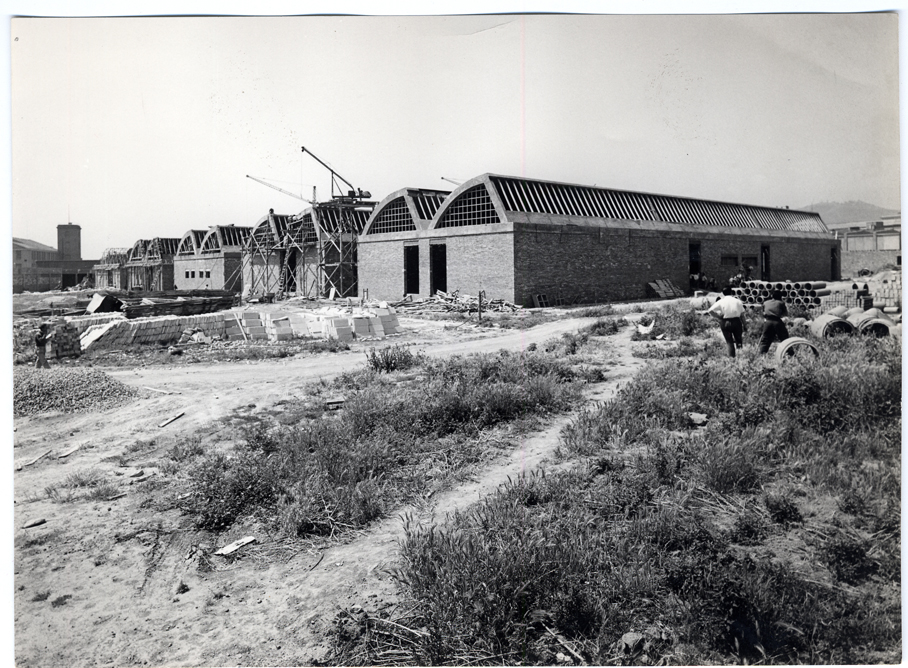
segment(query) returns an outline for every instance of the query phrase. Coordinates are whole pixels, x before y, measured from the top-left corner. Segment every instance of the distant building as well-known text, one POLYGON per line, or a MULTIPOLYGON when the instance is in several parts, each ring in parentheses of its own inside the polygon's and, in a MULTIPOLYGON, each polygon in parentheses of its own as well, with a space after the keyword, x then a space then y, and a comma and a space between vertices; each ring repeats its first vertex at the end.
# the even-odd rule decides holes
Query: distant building
POLYGON ((229 225, 212 227, 208 230, 190 230, 181 238, 174 260, 174 286, 182 290, 203 289, 232 291, 239 293, 242 289, 242 255, 243 247, 251 231, 251 227, 229 225))
POLYGON ((878 220, 831 224, 827 225, 841 241, 842 247, 841 267, 843 276, 856 276, 863 271, 875 272, 886 266, 901 266, 901 214, 892 216, 885 216, 878 220))
POLYGON ((71 223, 57 226, 58 249, 27 239, 13 237, 13 292, 32 291, 43 291, 68 288, 78 285, 87 277, 91 277, 97 260, 82 260, 81 255, 81 227, 71 223))

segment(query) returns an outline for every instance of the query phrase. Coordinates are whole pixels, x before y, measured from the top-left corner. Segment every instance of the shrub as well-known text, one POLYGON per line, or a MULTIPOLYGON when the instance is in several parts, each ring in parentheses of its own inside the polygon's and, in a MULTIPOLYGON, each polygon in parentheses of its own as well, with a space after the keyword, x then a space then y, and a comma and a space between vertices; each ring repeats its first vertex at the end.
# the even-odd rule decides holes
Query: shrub
POLYGON ((420 353, 413 353, 407 346, 395 345, 383 348, 370 348, 366 355, 368 365, 373 371, 387 373, 409 369, 421 365, 425 357, 420 353))

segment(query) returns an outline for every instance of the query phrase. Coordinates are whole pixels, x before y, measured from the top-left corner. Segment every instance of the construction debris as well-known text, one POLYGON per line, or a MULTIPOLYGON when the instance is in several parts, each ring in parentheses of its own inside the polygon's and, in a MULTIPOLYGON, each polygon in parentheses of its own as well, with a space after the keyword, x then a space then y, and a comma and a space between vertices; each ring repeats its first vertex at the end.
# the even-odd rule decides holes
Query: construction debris
POLYGON ((162 428, 173 422, 181 417, 185 415, 185 411, 181 411, 181 412, 174 416, 162 422, 157 427, 162 428))
POLYGON ((232 543, 220 549, 213 553, 215 555, 226 556, 251 543, 257 540, 254 536, 247 536, 232 543))
MULTIPOLYGON (((423 301, 402 300, 391 305, 395 308, 402 309, 408 312, 448 312, 471 313, 479 311, 480 303, 478 296, 461 294, 457 291, 449 293, 437 290, 434 295, 423 301)), ((498 312, 513 312, 522 310, 522 307, 502 299, 496 299, 488 300, 483 298, 481 306, 483 311, 498 312)))
POLYGON ((660 298, 665 299, 680 297, 684 297, 686 293, 675 285, 670 280, 664 279, 658 279, 655 281, 647 284, 660 298))

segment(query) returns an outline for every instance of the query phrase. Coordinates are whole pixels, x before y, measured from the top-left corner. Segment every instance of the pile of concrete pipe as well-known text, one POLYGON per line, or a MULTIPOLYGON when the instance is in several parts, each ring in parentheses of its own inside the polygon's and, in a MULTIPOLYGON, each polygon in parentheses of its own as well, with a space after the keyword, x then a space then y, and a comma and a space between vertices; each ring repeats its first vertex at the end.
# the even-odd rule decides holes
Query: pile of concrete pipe
POLYGON ((780 291, 782 295, 782 300, 788 304, 809 307, 821 305, 821 297, 831 294, 831 290, 827 289, 826 283, 821 281, 813 282, 777 282, 754 280, 743 282, 740 287, 735 288, 736 296, 746 304, 762 304, 765 300, 769 299, 774 291, 780 291))
POLYGON ((867 310, 857 307, 849 309, 843 306, 838 306, 813 320, 810 325, 811 332, 819 338, 828 338, 839 335, 859 333, 882 337, 900 333, 901 329, 889 316, 880 309, 872 308, 867 310))

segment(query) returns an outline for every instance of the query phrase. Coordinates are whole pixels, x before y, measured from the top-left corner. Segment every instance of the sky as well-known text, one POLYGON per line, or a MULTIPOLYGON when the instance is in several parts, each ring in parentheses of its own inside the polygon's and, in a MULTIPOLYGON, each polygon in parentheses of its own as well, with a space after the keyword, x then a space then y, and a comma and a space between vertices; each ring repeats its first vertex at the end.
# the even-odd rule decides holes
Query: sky
POLYGON ((106 247, 130 247, 138 238, 181 237, 187 231, 222 224, 253 225, 272 208, 279 213, 298 213, 306 203, 245 178, 247 173, 309 198, 331 195, 329 171, 300 149, 304 146, 376 201, 402 187, 454 188, 443 176, 460 182, 486 172, 691 197, 796 208, 825 201, 859 200, 899 210, 898 15, 878 13, 672 16, 551 15, 58 18, 15 18, 11 22, 12 234, 56 246, 56 226, 68 222, 82 226, 82 258, 98 258, 106 247))

